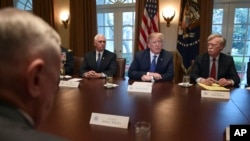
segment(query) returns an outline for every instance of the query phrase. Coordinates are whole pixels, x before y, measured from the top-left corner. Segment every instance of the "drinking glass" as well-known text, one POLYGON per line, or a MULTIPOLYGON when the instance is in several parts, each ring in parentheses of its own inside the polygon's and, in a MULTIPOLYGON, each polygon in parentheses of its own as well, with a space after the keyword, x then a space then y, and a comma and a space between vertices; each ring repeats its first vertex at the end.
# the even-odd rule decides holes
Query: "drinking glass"
POLYGON ((111 75, 107 75, 106 78, 106 87, 108 88, 112 88, 113 86, 113 76, 111 75))
POLYGON ((137 122, 135 125, 135 141, 150 141, 151 128, 151 124, 149 122, 141 121, 142 122, 137 122))
POLYGON ((184 75, 183 78, 183 87, 189 87, 190 83, 190 76, 188 75, 184 75))

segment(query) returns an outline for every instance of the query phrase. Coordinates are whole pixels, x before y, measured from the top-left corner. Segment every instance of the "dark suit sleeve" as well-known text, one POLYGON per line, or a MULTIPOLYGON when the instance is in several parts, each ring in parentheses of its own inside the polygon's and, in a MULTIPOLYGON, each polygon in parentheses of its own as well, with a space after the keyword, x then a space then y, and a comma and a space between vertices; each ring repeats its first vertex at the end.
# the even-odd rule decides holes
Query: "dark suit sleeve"
MULTIPOLYGON (((162 79, 161 81, 172 81, 174 74, 173 56, 171 53, 167 52, 163 60, 159 60, 157 61, 160 63, 160 61, 163 61, 163 65, 160 64, 159 68, 159 70, 157 70, 160 75, 161 73, 162 79)), ((160 57, 159 59, 161 59, 160 57)))
POLYGON ((223 61, 223 63, 219 64, 219 67, 222 67, 218 69, 222 69, 224 73, 221 74, 219 73, 218 79, 223 78, 230 79, 234 81, 234 85, 236 86, 239 85, 240 81, 240 79, 235 67, 234 61, 232 57, 231 56, 227 56, 227 60, 226 58, 227 61, 223 61))
POLYGON ((247 75, 246 73, 247 77, 247 86, 249 86, 250 84, 250 62, 248 62, 247 65, 247 75))
POLYGON ((66 64, 64 66, 65 70, 65 74, 68 75, 72 75, 74 70, 74 57, 73 52, 68 50, 67 52, 66 50, 66 64))
POLYGON ((149 65, 144 63, 147 61, 143 60, 147 58, 143 58, 142 53, 136 53, 132 62, 129 68, 128 73, 128 77, 133 80, 141 80, 141 77, 146 74, 147 74, 147 71, 149 70, 144 69, 143 66, 140 65, 148 66, 146 65, 149 65))
MULTIPOLYGON (((190 75, 190 79, 191 83, 196 83, 196 78, 197 80, 200 76, 201 77, 202 68, 201 63, 201 59, 200 58, 202 57, 197 56, 195 59, 194 63, 192 67, 190 75)), ((205 63, 207 62, 202 62, 205 63)), ((208 61, 207 63, 209 63, 208 61)))
POLYGON ((89 71, 88 63, 89 57, 88 58, 89 54, 88 56, 89 53, 88 53, 84 55, 84 59, 81 65, 80 64, 79 73, 79 77, 82 77, 85 72, 89 71))

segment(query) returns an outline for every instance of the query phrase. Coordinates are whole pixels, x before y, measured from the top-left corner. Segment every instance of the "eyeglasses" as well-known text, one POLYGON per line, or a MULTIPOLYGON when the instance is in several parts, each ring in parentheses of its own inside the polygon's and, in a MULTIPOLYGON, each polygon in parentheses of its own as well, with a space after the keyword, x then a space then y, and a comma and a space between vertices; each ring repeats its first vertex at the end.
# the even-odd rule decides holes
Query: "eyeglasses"
POLYGON ((106 41, 101 40, 99 41, 97 42, 99 43, 106 43, 106 41))

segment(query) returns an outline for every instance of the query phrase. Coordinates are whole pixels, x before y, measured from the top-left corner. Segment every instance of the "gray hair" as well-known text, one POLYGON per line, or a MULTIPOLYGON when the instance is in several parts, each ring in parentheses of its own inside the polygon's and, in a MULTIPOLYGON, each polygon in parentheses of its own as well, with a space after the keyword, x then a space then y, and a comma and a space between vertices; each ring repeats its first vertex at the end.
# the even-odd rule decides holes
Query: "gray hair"
POLYGON ((21 53, 22 55, 22 59, 30 53, 35 52, 39 50, 44 50, 54 48, 60 45, 61 41, 60 37, 53 28, 52 28, 45 22, 40 18, 28 12, 11 8, 7 8, 0 10, 0 18, 1 16, 0 25, 0 60, 6 59, 9 61, 11 61, 13 57, 19 57, 15 59, 19 59, 21 53))
POLYGON ((226 43, 226 39, 220 34, 210 34, 207 39, 207 41, 209 41, 215 38, 219 38, 220 40, 220 45, 224 47, 225 47, 226 43))
MULTIPOLYGON (((1 16, 0 25, 0 67, 1 65, 0 74, 1 79, 0 81, 0 85, 14 85, 13 80, 21 77, 19 73, 22 71, 19 69, 24 69, 23 66, 27 65, 34 56, 42 57, 48 64, 58 53, 58 58, 59 58, 61 39, 57 32, 43 20, 37 16, 36 16, 31 13, 13 8, 5 8, 0 10, 0 18, 1 16)), ((18 82, 15 82, 17 86, 18 82)))

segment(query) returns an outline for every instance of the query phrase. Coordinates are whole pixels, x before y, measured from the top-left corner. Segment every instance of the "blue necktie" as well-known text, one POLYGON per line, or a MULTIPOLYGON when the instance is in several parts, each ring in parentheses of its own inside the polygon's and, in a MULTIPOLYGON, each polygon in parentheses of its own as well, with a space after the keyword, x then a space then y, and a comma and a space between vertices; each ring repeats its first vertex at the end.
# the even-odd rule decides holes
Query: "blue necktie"
POLYGON ((158 56, 154 55, 153 58, 153 59, 150 66, 150 72, 155 72, 156 64, 156 57, 158 56))
POLYGON ((98 53, 97 64, 98 68, 100 65, 101 59, 101 55, 102 54, 98 53))

